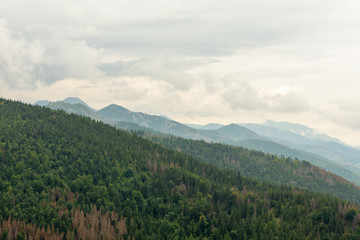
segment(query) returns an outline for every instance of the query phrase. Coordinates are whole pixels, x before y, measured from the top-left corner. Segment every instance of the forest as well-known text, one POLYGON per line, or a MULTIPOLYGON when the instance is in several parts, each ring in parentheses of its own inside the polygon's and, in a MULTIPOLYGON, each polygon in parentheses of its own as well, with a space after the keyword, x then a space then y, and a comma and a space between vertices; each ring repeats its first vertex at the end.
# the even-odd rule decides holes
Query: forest
MULTIPOLYGON (((239 168, 224 168, 215 164, 210 159, 207 163, 188 154, 183 147, 177 151, 136 135, 88 118, 40 107, 4 99, 0 99, 0 239, 350 239, 360 239, 360 206, 354 202, 330 195, 283 184, 277 184, 247 177, 239 168)), ((257 153, 265 161, 273 161, 272 157, 257 153)), ((207 155, 203 153, 197 157, 203 158, 207 155)))
POLYGON ((289 184, 318 192, 328 193, 356 203, 360 203, 360 196, 359 198, 360 187, 344 179, 339 176, 320 168, 306 161, 302 161, 272 154, 268 154, 258 151, 230 145, 226 145, 218 143, 209 143, 202 140, 193 140, 162 134, 140 130, 134 131, 134 133, 152 141, 180 152, 189 154, 204 162, 207 162, 219 166, 220 168, 233 169, 237 170, 242 175, 254 178, 262 181, 280 184, 289 184))

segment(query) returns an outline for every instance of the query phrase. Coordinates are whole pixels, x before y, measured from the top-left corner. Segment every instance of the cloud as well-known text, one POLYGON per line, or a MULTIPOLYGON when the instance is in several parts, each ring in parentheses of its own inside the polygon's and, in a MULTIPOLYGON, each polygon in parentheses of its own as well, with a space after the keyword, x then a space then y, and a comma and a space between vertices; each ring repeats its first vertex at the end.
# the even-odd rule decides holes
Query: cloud
POLYGON ((90 47, 84 40, 68 40, 60 39, 56 40, 47 41, 45 51, 43 62, 41 66, 38 67, 43 71, 42 79, 47 83, 51 83, 66 78, 77 78, 96 79, 102 76, 101 72, 96 67, 101 64, 101 50, 90 47))
POLYGON ((49 84, 69 77, 78 78, 83 78, 94 79, 102 74, 97 68, 100 63, 100 50, 89 47, 85 41, 64 40, 62 39, 49 41, 39 40, 27 40, 25 36, 20 33, 11 31, 8 27, 7 21, 1 19, 0 24, 0 80, 11 88, 34 88, 39 87, 43 84, 49 84))
POLYGON ((40 83, 37 79, 36 74, 37 65, 41 62, 44 52, 43 46, 38 42, 30 42, 26 41, 22 35, 16 35, 9 30, 7 26, 7 22, 1 18, 0 23, 0 80, 12 87, 16 88, 16 87, 20 88, 33 87, 40 83))
POLYGON ((330 105, 333 108, 321 109, 317 109, 318 113, 321 115, 324 120, 331 121, 339 125, 344 126, 348 128, 356 131, 360 130, 360 96, 354 98, 343 99, 332 101, 330 105))
POLYGON ((182 90, 180 91, 189 90, 197 81, 195 75, 191 73, 191 70, 204 65, 214 62, 214 59, 201 59, 189 57, 174 53, 166 52, 158 55, 158 56, 150 58, 144 58, 128 61, 117 61, 113 63, 106 63, 100 66, 99 69, 105 72, 109 76, 113 76, 151 77, 152 79, 166 83, 174 89, 172 90, 182 90))
POLYGON ((263 110, 268 108, 268 104, 260 95, 258 91, 257 91, 247 83, 245 82, 240 82, 242 83, 237 83, 232 86, 226 86, 226 89, 224 90, 223 97, 224 101, 229 104, 232 109, 242 109, 254 111, 263 110))
POLYGON ((306 98, 293 91, 291 91, 284 94, 277 94, 273 96, 268 96, 267 98, 270 102, 269 106, 269 110, 276 112, 280 112, 287 113, 289 114, 298 112, 309 111, 311 108, 306 98))
POLYGON ((265 0, 226 1, 206 0, 173 2, 162 0, 105 0, 101 1, 87 0, 65 1, 31 0, 0 1, 0 11, 2 19, 0 23, 0 95, 10 97, 36 101, 40 98, 62 99, 68 96, 78 96, 98 106, 115 103, 146 112, 159 113, 191 120, 207 117, 224 122, 245 118, 261 122, 268 118, 317 124, 319 115, 338 127, 348 126, 358 128, 358 109, 349 102, 328 105, 333 99, 358 96, 360 71, 358 67, 360 52, 360 37, 358 12, 359 2, 354 0, 343 2, 333 0, 301 1, 274 0, 270 3, 265 0), (323 111, 314 113, 313 106, 323 111))
POLYGON ((212 0, 208 1, 182 1, 176 4, 160 1, 120 0, 122 1, 106 0, 101 2, 93 1, 54 1, 34 0, 30 1, 14 0, 10 3, 0 3, 0 9, 15 28, 28 36, 49 36, 71 40, 84 40, 91 46, 95 48, 103 48, 109 52, 116 52, 123 55, 132 56, 154 55, 165 50, 169 50, 192 56, 222 56, 233 55, 239 50, 247 50, 260 47, 275 46, 296 39, 304 33, 310 35, 322 28, 326 21, 328 12, 332 13, 336 9, 330 1, 315 3, 296 1, 290 4, 284 0, 273 1, 270 6, 266 1, 238 1, 230 0, 225 3, 212 0), (16 11, 4 11, 7 9, 16 9, 16 11))
POLYGON ((234 82, 228 86, 222 86, 225 88, 222 95, 223 99, 231 108, 235 110, 240 109, 238 110, 256 111, 292 113, 305 111, 311 109, 306 99, 295 91, 294 89, 288 86, 285 89, 283 85, 273 93, 267 92, 262 93, 258 90, 251 86, 248 82, 243 81, 239 83, 234 82))

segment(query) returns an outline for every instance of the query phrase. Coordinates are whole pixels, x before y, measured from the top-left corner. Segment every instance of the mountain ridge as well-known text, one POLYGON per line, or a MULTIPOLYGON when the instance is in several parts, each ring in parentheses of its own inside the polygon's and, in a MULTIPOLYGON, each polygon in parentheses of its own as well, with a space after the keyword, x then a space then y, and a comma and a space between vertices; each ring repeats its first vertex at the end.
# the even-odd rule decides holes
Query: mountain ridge
MULTIPOLYGON (((234 170, 226 170, 198 160, 190 155, 170 149, 98 121, 85 117, 41 107, 0 99, 0 237, 7 239, 138 239, 191 239, 195 238, 210 239, 310 239, 323 238, 336 239, 358 239, 360 227, 357 223, 359 216, 360 206, 332 196, 285 185, 280 186, 244 177, 234 170)), ((256 157, 256 151, 250 155, 256 157)))
MULTIPOLYGON (((53 109, 62 109, 66 111, 82 115, 117 126, 118 122, 131 122, 142 127, 139 128, 147 128, 165 134, 169 134, 195 140, 204 140, 208 142, 215 142, 250 148, 274 154, 283 155, 302 160, 307 160, 319 166, 336 173, 358 184, 360 183, 360 170, 354 173, 355 170, 342 162, 330 160, 321 156, 317 156, 316 153, 309 152, 305 150, 307 154, 295 151, 289 148, 288 141, 274 141, 283 145, 277 145, 272 142, 271 136, 262 136, 252 129, 247 128, 243 128, 236 124, 232 124, 213 130, 199 129, 195 129, 181 123, 158 116, 139 112, 133 112, 119 105, 112 104, 95 112, 91 111, 86 111, 79 109, 75 111, 73 105, 63 105, 61 106, 52 106, 53 109), (344 168, 355 174, 345 175, 346 171, 339 169, 344 168), (231 128, 239 130, 239 132, 225 130, 231 128)), ((119 126, 128 129, 137 128, 136 125, 128 126, 123 123, 119 126)), ((297 139, 306 137, 288 132, 297 137, 297 139)), ((285 131, 279 129, 276 131, 285 131)))
MULTIPOLYGON (((276 142, 283 144, 287 146, 311 153, 315 154, 322 157, 344 166, 350 170, 356 171, 360 174, 360 153, 359 149, 340 143, 340 141, 328 141, 334 139, 325 135, 327 140, 322 140, 325 138, 309 138, 305 136, 296 134, 293 132, 285 130, 285 127, 277 128, 266 126, 259 124, 241 124, 244 126, 259 134, 261 134, 276 142)), ((299 125, 303 127, 303 125, 299 125)))
POLYGON ((310 139, 316 139, 324 141, 331 141, 339 143, 344 145, 344 143, 338 139, 334 138, 322 133, 318 133, 313 129, 304 125, 298 123, 284 122, 276 122, 271 120, 267 120, 261 125, 271 127, 290 132, 306 137, 310 139))
POLYGON ((64 100, 60 100, 57 102, 62 102, 72 104, 81 104, 89 108, 93 111, 97 111, 85 102, 79 98, 77 97, 67 97, 69 98, 65 98, 64 100))

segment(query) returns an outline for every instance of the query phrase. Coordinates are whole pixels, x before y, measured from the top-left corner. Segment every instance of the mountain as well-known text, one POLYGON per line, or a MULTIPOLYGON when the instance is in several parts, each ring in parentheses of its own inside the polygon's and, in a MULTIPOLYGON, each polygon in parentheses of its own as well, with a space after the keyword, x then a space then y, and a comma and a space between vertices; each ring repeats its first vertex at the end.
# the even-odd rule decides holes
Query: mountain
POLYGON ((355 148, 340 144, 336 142, 324 142, 317 146, 309 146, 309 152, 313 152, 318 154, 322 154, 325 157, 336 160, 336 161, 341 163, 344 165, 348 166, 349 168, 356 169, 359 173, 360 171, 360 150, 359 150, 355 148), (324 152, 319 152, 322 151, 324 152))
POLYGON ((89 105, 79 98, 75 97, 69 97, 63 100, 57 101, 60 102, 71 104, 80 104, 85 106, 93 111, 97 111, 96 110, 89 106, 89 105))
MULTIPOLYGON (((293 149, 284 145, 274 142, 266 140, 258 139, 252 139, 248 140, 238 141, 234 141, 229 145, 238 146, 271 154, 275 154, 280 157, 289 157, 293 159, 302 160, 308 161, 308 162, 340 176, 360 186, 360 175, 355 173, 350 170, 340 166, 335 163, 317 155, 307 152, 299 150, 293 149)), ((170 137, 170 136, 148 128, 143 127, 135 123, 123 122, 119 122, 113 126, 115 126, 119 128, 134 132, 139 135, 152 136, 151 140, 157 139, 153 136, 164 137, 170 137)), ((253 174, 253 172, 248 172, 244 175, 253 174)), ((257 174, 252 175, 256 176, 257 174)))
POLYGON ((51 102, 47 105, 45 106, 47 107, 54 110, 62 110, 70 114, 72 113, 75 114, 92 118, 99 121, 108 122, 107 120, 100 115, 95 112, 90 108, 89 108, 85 105, 80 103, 74 104, 67 103, 60 101, 56 101, 58 102, 51 102))
POLYGON ((236 141, 239 141, 253 139, 261 139, 263 138, 254 132, 248 129, 243 127, 236 124, 231 124, 220 128, 214 131, 219 132, 225 134, 228 136, 233 138, 235 142, 236 141))
POLYGON ((61 109, 67 112, 89 117, 96 120, 106 122, 123 129, 132 130, 144 130, 159 134, 169 134, 189 139, 198 140, 204 140, 208 142, 222 143, 236 146, 240 146, 268 153, 287 156, 294 159, 305 160, 345 178, 357 184, 360 184, 359 175, 360 173, 338 159, 327 160, 326 155, 326 150, 318 151, 319 155, 314 151, 309 153, 309 149, 314 149, 308 145, 314 143, 311 141, 319 142, 321 140, 310 140, 303 136, 275 128, 263 126, 258 124, 246 124, 244 128, 236 124, 232 124, 213 130, 195 129, 175 121, 167 119, 163 117, 137 112, 133 112, 121 106, 113 104, 96 112, 85 106, 88 104, 71 104, 60 102, 48 103, 48 106, 53 109, 61 109), (297 147, 289 143, 301 144, 306 145, 297 147))
POLYGON ((325 134, 319 133, 313 129, 303 125, 295 123, 285 122, 276 122, 271 120, 267 120, 263 125, 264 126, 270 127, 278 129, 297 134, 298 135, 303 136, 309 139, 315 139, 325 141, 337 142, 338 143, 343 144, 341 141, 335 138, 330 137, 325 134))
POLYGON ((304 160, 309 162, 319 167, 336 174, 360 186, 360 174, 353 170, 337 163, 315 154, 288 147, 284 145, 275 142, 263 140, 245 140, 238 143, 238 145, 246 148, 264 152, 266 153, 275 154, 281 156, 289 157, 293 159, 304 160))
MULTIPOLYGON (((248 123, 246 124, 241 124, 241 126, 246 127, 246 128, 251 130, 258 134, 274 141, 278 143, 290 145, 293 146, 290 144, 314 144, 314 140, 312 140, 302 135, 297 134, 290 131, 285 130, 277 128, 267 126, 260 124, 256 124, 248 123)), ((320 142, 320 140, 315 140, 316 143, 320 142)))
POLYGON ((49 104, 51 102, 47 100, 40 100, 36 102, 35 101, 34 105, 45 106, 49 104))
POLYGON ((224 125, 220 124, 212 123, 210 123, 205 125, 191 124, 185 124, 188 126, 192 128, 198 129, 209 130, 214 130, 218 129, 222 127, 224 127, 224 125))
POLYGON ((162 117, 168 120, 173 120, 165 115, 160 115, 160 117, 162 117))
MULTIPOLYGON (((173 128, 171 132, 157 127, 153 125, 147 125, 143 124, 142 127, 148 128, 162 133, 169 134, 195 140, 204 140, 208 142, 221 143, 244 147, 276 155, 289 157, 294 159, 305 160, 328 171, 332 172, 359 185, 360 185, 360 172, 355 170, 348 165, 338 161, 330 160, 314 151, 310 151, 311 147, 299 147, 297 148, 290 144, 292 142, 297 143, 312 144, 321 140, 310 140, 302 136, 289 132, 277 129, 254 124, 245 124, 246 128, 240 126, 236 124, 231 124, 215 130, 196 130, 184 127, 184 125, 178 123, 177 128, 173 128)), ((141 130, 141 127, 129 126, 127 127, 121 127, 126 129, 141 130)), ((129 118, 123 121, 134 121, 129 118)))
POLYGON ((299 124, 286 123, 277 123, 272 121, 268 121, 264 124, 243 124, 241 125, 255 132, 260 135, 268 138, 275 142, 279 143, 292 148, 308 152, 322 157, 323 158, 328 159, 335 163, 359 174, 360 174, 360 150, 346 145, 335 139, 327 136, 323 134, 321 135, 314 134, 315 130, 299 124), (300 135, 296 133, 303 133, 300 135))
POLYGON ((46 100, 37 101, 34 105, 45 106, 50 108, 54 110, 63 110, 68 113, 71 113, 89 117, 101 121, 107 121, 95 112, 97 111, 91 107, 86 103, 79 98, 75 97, 70 97, 63 100, 58 100, 60 101, 53 102, 46 100))
MULTIPOLYGON (((358 239, 360 228, 358 223, 360 206, 326 194, 321 194, 285 185, 280 186, 243 177, 237 171, 221 169, 178 151, 171 150, 160 145, 97 121, 76 115, 21 103, 0 99, 0 237, 4 239, 194 239, 358 239)), ((302 173, 311 180, 312 171, 302 173)))
POLYGON ((96 112, 103 117, 113 122, 126 122, 135 123, 143 127, 149 128, 153 130, 168 134, 180 134, 183 136, 196 135, 197 131, 193 129, 175 121, 159 116, 152 115, 139 112, 133 112, 119 105, 112 104, 96 112))
MULTIPOLYGON (((159 116, 152 115, 139 112, 133 112, 119 105, 112 104, 96 112, 89 108, 86 103, 81 103, 73 104, 62 101, 51 102, 46 106, 52 109, 60 109, 67 112, 89 117, 93 119, 101 121, 115 125, 119 125, 119 122, 124 122, 135 123, 144 128, 152 129, 154 131, 166 134, 170 134, 186 138, 204 140, 210 142, 221 142, 231 144, 237 141, 243 140, 247 137, 253 138, 251 137, 260 138, 256 134, 242 127, 233 125, 226 128, 215 130, 207 130, 195 129, 175 121, 159 116), (236 128, 235 133, 227 130, 229 128, 236 128)), ((71 101, 64 99, 68 102, 82 102, 82 100, 70 98, 71 101)))
POLYGON ((186 138, 198 140, 204 140, 210 142, 221 142, 230 144, 244 139, 245 136, 252 137, 260 138, 257 134, 253 133, 247 129, 234 125, 227 128, 220 129, 214 130, 209 130, 195 129, 187 126, 181 123, 158 116, 152 115, 147 114, 139 112, 133 112, 121 106, 113 104, 96 112, 104 118, 114 122, 129 122, 138 124, 142 127, 149 128, 156 131, 166 134, 170 134, 181 137, 186 138), (229 134, 228 128, 236 128, 236 133, 229 134))
MULTIPOLYGON (((360 191, 360 187, 353 184, 335 174, 328 172, 305 161, 292 160, 283 156, 264 154, 266 153, 251 150, 244 148, 221 144, 209 143, 202 141, 197 141, 171 136, 152 134, 145 132, 140 132, 139 135, 175 150, 189 154, 203 161, 216 165, 220 167, 239 171, 242 175, 259 179, 260 181, 273 182, 279 184, 289 184, 300 187, 319 192, 328 193, 341 197, 350 201, 355 201, 360 203, 359 195, 360 191)), ((357 176, 357 180, 360 181, 360 176, 357 176)), ((350 174, 349 170, 347 173, 350 174)))

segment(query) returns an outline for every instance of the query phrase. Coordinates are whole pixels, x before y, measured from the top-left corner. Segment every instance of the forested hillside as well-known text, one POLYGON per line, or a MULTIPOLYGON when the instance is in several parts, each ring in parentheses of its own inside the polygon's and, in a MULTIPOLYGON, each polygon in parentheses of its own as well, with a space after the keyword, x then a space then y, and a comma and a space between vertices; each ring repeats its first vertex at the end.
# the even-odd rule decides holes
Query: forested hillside
POLYGON ((241 176, 238 171, 225 170, 203 162, 183 153, 171 150, 127 132, 118 130, 106 124, 82 117, 48 109, 0 99, 0 238, 6 239, 266 239, 360 239, 359 206, 328 195, 298 189, 288 186, 279 186, 254 180, 241 176))
POLYGON ((301 161, 288 158, 281 156, 266 154, 262 152, 234 146, 215 143, 208 143, 204 141, 196 140, 198 141, 171 136, 154 134, 143 131, 134 131, 139 135, 173 149, 177 151, 189 154, 201 160, 218 166, 222 168, 233 169, 238 170, 243 176, 253 177, 262 181, 293 185, 315 191, 332 194, 354 202, 360 203, 360 187, 330 172, 328 172, 306 161, 301 161))
POLYGON ((244 126, 261 135, 269 138, 278 143, 283 144, 289 147, 305 151, 322 157, 341 165, 350 170, 360 174, 360 151, 357 149, 343 143, 337 139, 332 138, 324 134, 315 134, 315 130, 299 124, 291 124, 293 123, 267 121, 263 125, 257 124, 244 124, 244 126))
MULTIPOLYGON (((117 127, 129 130, 142 130, 165 134, 169 134, 188 139, 199 140, 204 140, 208 142, 213 142, 233 145, 252 149, 272 154, 305 160, 319 167, 336 174, 360 186, 360 175, 356 173, 350 168, 340 163, 336 164, 332 161, 312 153, 304 151, 276 142, 270 140, 270 138, 261 136, 263 134, 257 131, 258 134, 236 124, 231 124, 227 126, 223 126, 216 129, 209 130, 192 128, 179 122, 174 121, 163 117, 139 112, 134 112, 118 105, 112 104, 98 111, 95 111, 79 98, 71 98, 55 102, 48 102, 46 106, 54 110, 59 109, 63 110, 67 112, 89 117, 93 119, 107 123, 117 127)), ((302 139, 305 137, 299 136, 295 139, 302 139)), ((289 138, 289 142, 293 141, 289 138)))
MULTIPOLYGON (((201 150, 203 146, 199 146, 200 142, 207 148, 212 148, 211 153, 220 146, 228 146, 221 151, 227 151, 227 149, 242 149, 244 148, 254 150, 249 152, 255 153, 260 152, 270 153, 272 157, 277 158, 273 154, 288 159, 290 155, 292 159, 298 159, 300 162, 305 161, 311 163, 311 168, 318 169, 320 168, 340 176, 337 182, 342 182, 342 179, 346 179, 346 185, 350 181, 356 184, 355 188, 359 188, 360 184, 360 175, 343 168, 328 160, 316 155, 302 151, 293 149, 277 143, 259 139, 245 140, 235 143, 230 143, 229 145, 186 139, 161 133, 148 128, 142 127, 135 123, 123 122, 118 122, 113 126, 133 132, 139 135, 148 137, 150 140, 163 143, 170 148, 177 149, 177 144, 181 145, 185 144, 184 152, 191 154, 207 162, 211 161, 221 167, 225 166, 222 162, 224 161, 223 156, 219 156, 218 152, 212 155, 205 153, 206 157, 202 159, 202 154, 197 155, 201 150)), ((285 179, 290 180, 287 176, 291 173, 283 171, 276 171, 277 175, 267 169, 271 169, 272 167, 265 169, 267 173, 259 178, 261 179, 274 181, 280 183, 284 183, 285 179), (275 180, 281 178, 283 179, 280 181, 275 180)), ((257 164, 258 161, 253 162, 245 161, 249 158, 240 158, 240 160, 245 160, 241 166, 240 172, 241 170, 245 175, 258 178, 260 173, 257 171, 245 171, 246 167, 252 165, 257 164)), ((298 180, 294 184, 299 186, 306 187, 308 186, 315 190, 319 191, 318 185, 314 186, 308 182, 306 185, 302 184, 298 185, 298 180)), ((232 166, 233 160, 231 164, 228 160, 226 166, 230 168, 237 167, 239 166, 232 166)), ((345 193, 348 187, 353 188, 353 183, 345 186, 345 193)), ((356 198, 355 201, 360 201, 360 197, 357 197, 358 193, 355 193, 356 198)), ((323 179, 329 173, 321 174, 323 179)), ((267 161, 267 165, 273 163, 273 161, 267 161)), ((328 192, 335 192, 331 190, 322 190, 328 192)), ((261 161, 261 157, 254 158, 257 159, 261 161)), ((289 181, 286 183, 294 183, 289 181)), ((295 168, 293 166, 289 168, 295 168)), ((323 172, 322 170, 317 172, 323 172)), ((231 151, 235 154, 236 152, 231 151)))

